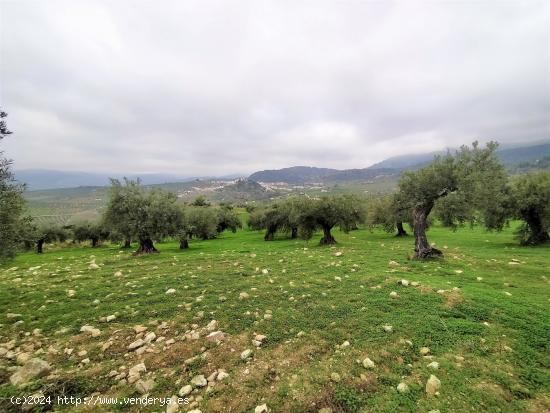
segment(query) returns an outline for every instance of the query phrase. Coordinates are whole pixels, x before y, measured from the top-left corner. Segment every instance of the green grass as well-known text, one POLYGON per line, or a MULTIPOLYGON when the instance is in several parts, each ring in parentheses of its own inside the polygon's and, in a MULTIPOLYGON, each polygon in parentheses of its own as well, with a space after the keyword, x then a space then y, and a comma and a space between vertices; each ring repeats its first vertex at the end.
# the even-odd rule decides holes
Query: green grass
MULTIPOLYGON (((382 232, 355 231, 348 234, 334 232, 339 244, 332 248, 317 246, 317 237, 311 241, 281 239, 267 243, 260 232, 241 231, 209 241, 192 241, 190 250, 180 251, 175 243, 157 244, 161 254, 138 257, 116 246, 59 248, 50 246, 43 255, 21 254, 15 261, 0 268, 0 311, 3 316, 0 342, 15 340, 20 351, 39 340, 46 351, 51 345, 60 354, 46 353, 39 356, 52 362, 57 377, 40 379, 30 389, 16 389, 7 383, 14 361, 0 360, 0 396, 29 393, 31 389, 50 388, 54 394, 64 380, 76 394, 96 390, 104 395, 136 395, 133 385, 114 387, 114 380, 106 377, 108 372, 121 366, 131 367, 143 358, 157 385, 150 395, 161 397, 173 395, 197 373, 208 375, 217 368, 223 368, 231 375, 228 381, 216 384, 212 391, 193 393, 203 397, 198 406, 204 412, 224 411, 249 412, 265 402, 273 412, 315 412, 326 406, 337 412, 426 412, 435 408, 443 412, 540 412, 549 410, 550 276, 550 247, 525 248, 514 244, 511 228, 501 233, 488 233, 478 228, 452 232, 434 226, 428 235, 445 253, 445 259, 427 262, 409 261, 413 238, 398 239, 382 232), (124 356, 126 346, 136 338, 131 328, 139 323, 168 338, 181 337, 196 324, 202 329, 212 318, 229 337, 218 347, 203 339, 178 341, 166 349, 160 344, 141 357, 124 356), (255 332, 268 337, 249 363, 241 361, 238 355, 251 344, 255 332), (442 381, 440 396, 428 397, 423 389, 430 374, 434 374, 442 381), (188 367, 183 362, 205 346, 210 357, 188 367), (102 329, 101 337, 92 338, 78 332, 85 323, 102 329), (377 364, 374 370, 366 370, 356 361, 368 356, 377 364), (81 368, 76 352, 86 349, 91 363, 81 368), (433 360, 424 359, 418 352, 423 345, 430 348, 433 360), (6 319, 5 313, 21 313, 22 324, 6 319), (421 283, 419 287, 396 285, 400 278, 421 283), (113 348, 103 353, 99 347, 113 335, 113 348), (400 395, 395 388, 403 380, 411 391, 400 395), (117 314, 115 322, 99 323, 99 317, 117 314), (154 320, 169 323, 165 331, 149 323, 154 320), (438 371, 431 371, 426 364, 434 360, 441 364, 438 371), (65 347, 75 348, 71 357, 62 354, 65 347), (87 268, 92 259, 101 266, 96 270, 87 268), (335 348, 347 339, 352 344, 345 349, 335 348), (393 325, 393 334, 383 331, 384 324, 393 325), (331 373, 339 373, 341 382, 331 381, 331 373), (239 292, 247 292, 251 297, 240 301, 239 292), (34 328, 42 330, 42 337, 32 335, 34 328), (177 289, 174 295, 164 294, 169 287, 177 289), (263 319, 267 310, 272 312, 272 320, 263 319), (390 298, 390 291, 397 291, 399 298, 390 298), (76 290, 74 297, 68 297, 67 290, 76 290), (115 271, 122 271, 123 277, 114 277, 115 271), (455 356, 465 357, 458 363, 455 356)), ((160 407, 118 407, 122 411, 159 411, 160 407)), ((92 411, 113 411, 107 405, 92 411)), ((5 402, 0 408, 12 408, 5 402)))

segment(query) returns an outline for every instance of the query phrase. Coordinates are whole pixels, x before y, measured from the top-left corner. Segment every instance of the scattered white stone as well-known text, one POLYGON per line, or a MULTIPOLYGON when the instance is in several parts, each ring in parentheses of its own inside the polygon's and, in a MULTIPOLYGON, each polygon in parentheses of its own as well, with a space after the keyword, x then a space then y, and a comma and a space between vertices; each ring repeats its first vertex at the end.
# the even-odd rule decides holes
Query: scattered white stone
POLYGON ((241 360, 246 360, 252 356, 253 351, 251 349, 247 349, 243 351, 240 356, 241 360))
POLYGON ((409 392, 409 388, 407 384, 404 382, 400 382, 397 386, 397 391, 400 393, 407 393, 409 392))
POLYGON ((184 397, 188 395, 192 392, 193 388, 191 385, 185 385, 179 390, 178 395, 182 397, 184 397))
POLYGON ((116 315, 110 315, 108 316, 107 316, 105 320, 107 321, 105 322, 110 322, 115 320, 116 319, 116 315))
POLYGON ((33 380, 44 376, 48 374, 51 370, 51 366, 45 361, 38 358, 33 358, 28 361, 21 367, 17 369, 15 373, 10 376, 10 381, 13 386, 21 386, 33 380))
POLYGON ((137 339, 137 340, 133 342, 128 346, 128 350, 131 351, 139 348, 146 344, 144 340, 142 339, 137 339))
POLYGON ((83 332, 88 333, 93 337, 98 337, 101 333, 99 329, 93 327, 88 325, 85 325, 81 327, 80 332, 83 332))
POLYGON ((120 271, 116 271, 114 274, 115 277, 121 277, 123 275, 121 271, 119 270, 120 271))
POLYGON ((193 387, 203 387, 207 386, 208 383, 204 375, 195 375, 191 380, 191 382, 190 382, 193 387))
POLYGON ((207 340, 213 342, 218 342, 224 340, 226 334, 221 331, 215 331, 210 333, 206 336, 206 338, 207 340))
POLYGON ((90 262, 89 269, 98 269, 100 268, 99 265, 98 265, 94 262, 92 262, 91 264, 90 262))
POLYGON ((244 299, 248 299, 249 298, 249 294, 245 292, 241 292, 239 295, 239 299, 244 300, 244 299))
POLYGON ((389 333, 393 332, 393 326, 389 325, 384 325, 383 327, 384 331, 389 333))
POLYGON ((478 281, 482 281, 484 279, 481 277, 476 277, 477 282, 478 281))
POLYGON ((266 404, 263 404, 255 407, 254 413, 267 413, 269 412, 268 408, 266 404))
POLYGON ((268 269, 262 269, 262 274, 267 275, 269 273, 268 269))
POLYGON ((367 369, 371 369, 375 368, 375 363, 368 357, 366 357, 362 362, 363 367, 367 369))
POLYGON ((167 294, 175 294, 176 292, 177 291, 173 288, 171 288, 167 290, 166 293, 167 294))
POLYGON ((150 392, 154 387, 155 383, 153 379, 150 379, 146 380, 138 380, 135 385, 136 390, 142 394, 146 394, 150 392))
POLYGON ((206 328, 208 332, 213 332, 217 330, 218 330, 218 323, 216 320, 212 320, 207 324, 206 328))
POLYGON ((334 256, 339 257, 343 255, 343 252, 339 251, 335 253, 334 256))
POLYGON ((174 395, 169 399, 169 401, 166 406, 166 409, 165 413, 175 413, 179 410, 180 406, 178 402, 178 396, 174 395))
POLYGON ((398 281, 398 285, 399 284, 406 287, 407 286, 409 286, 409 281, 405 279, 402 279, 398 281))
POLYGON ((391 294, 389 294, 391 298, 397 298, 398 296, 397 292, 393 291, 391 292, 389 293, 391 294))
POLYGON ((220 370, 216 378, 217 381, 221 381, 230 376, 229 375, 227 372, 226 372, 222 370, 220 370))
POLYGON ((440 380, 434 375, 430 375, 430 376, 426 383, 425 390, 427 394, 431 396, 436 395, 439 391, 441 384, 440 380))
POLYGON ((419 351, 421 355, 426 356, 424 355, 428 355, 430 353, 430 349, 427 347, 421 347, 419 351))
POLYGON ((341 378, 339 374, 334 372, 332 372, 330 377, 332 381, 336 382, 340 382, 341 380, 341 378))
POLYGON ((434 370, 438 370, 439 368, 439 363, 435 361, 432 362, 427 365, 428 368, 430 368, 434 370))

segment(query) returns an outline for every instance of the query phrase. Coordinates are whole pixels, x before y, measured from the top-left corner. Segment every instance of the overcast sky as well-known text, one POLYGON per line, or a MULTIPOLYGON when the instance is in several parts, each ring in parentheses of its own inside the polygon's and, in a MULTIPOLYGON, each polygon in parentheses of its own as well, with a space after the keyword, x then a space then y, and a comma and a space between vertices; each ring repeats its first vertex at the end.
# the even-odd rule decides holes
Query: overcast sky
POLYGON ((252 172, 256 170, 301 165, 359 169, 393 155, 431 151, 470 142, 494 139, 504 144, 550 140, 550 1, 377 1, 337 0, 165 1, 0 0, 0 104, 9 114, 8 125, 15 133, 0 144, 15 161, 16 169, 41 168, 124 173, 171 173, 190 176, 252 172))

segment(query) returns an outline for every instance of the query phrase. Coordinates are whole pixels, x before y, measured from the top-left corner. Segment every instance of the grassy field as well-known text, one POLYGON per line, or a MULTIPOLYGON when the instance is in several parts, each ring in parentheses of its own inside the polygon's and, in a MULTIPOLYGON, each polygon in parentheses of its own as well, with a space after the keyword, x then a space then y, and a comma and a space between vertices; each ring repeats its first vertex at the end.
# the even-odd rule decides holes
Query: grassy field
MULTIPOLYGON (((324 407, 336 412, 550 412, 550 247, 529 248, 516 246, 510 229, 498 234, 464 228, 455 233, 436 227, 429 231, 430 240, 446 252, 443 261, 419 262, 408 260, 413 238, 397 239, 382 232, 355 231, 348 234, 334 232, 339 244, 331 248, 317 246, 317 237, 311 242, 283 239, 265 243, 260 232, 239 231, 208 242, 192 241, 190 250, 179 251, 176 243, 159 243, 160 254, 137 257, 117 246, 50 248, 41 256, 27 252, 0 269, 1 347, 9 351, 0 360, 0 411, 18 411, 7 398, 41 391, 45 395, 142 396, 124 377, 128 370, 143 360, 147 370, 139 374, 142 381, 153 380, 150 396, 171 397, 199 373, 207 377, 220 368, 230 376, 193 391, 179 411, 186 412, 194 408, 204 412, 251 412, 264 402, 271 412, 317 412, 324 407), (24 388, 17 388, 8 383, 19 353, 34 354, 52 364, 53 372, 24 388), (214 319, 225 336, 219 344, 208 340, 206 326, 214 319), (137 352, 128 350, 129 344, 153 331, 157 338, 137 352), (425 384, 431 374, 442 382, 438 395, 426 395, 425 384), (97 338, 79 330, 85 324, 101 330, 97 338), (401 394, 395 387, 403 381, 410 391, 401 394), (375 366, 366 369, 361 362, 368 356, 375 366), (257 334, 266 335, 258 348, 253 340, 257 334), (396 282, 403 278, 418 285, 403 286, 396 282), (246 348, 253 352, 245 361, 240 356, 246 348), (148 329, 142 334, 133 330, 138 324, 148 329), (117 317, 111 322, 100 321, 111 314, 117 317)), ((86 407, 54 406, 55 411, 165 411, 160 405, 134 406, 119 404, 86 407)))

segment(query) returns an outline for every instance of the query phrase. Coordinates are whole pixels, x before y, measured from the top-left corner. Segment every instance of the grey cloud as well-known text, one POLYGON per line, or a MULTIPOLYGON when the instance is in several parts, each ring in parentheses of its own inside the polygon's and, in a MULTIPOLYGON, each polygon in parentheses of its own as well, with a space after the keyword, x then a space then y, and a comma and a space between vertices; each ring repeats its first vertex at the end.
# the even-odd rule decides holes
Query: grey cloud
POLYGON ((104 1, 17 1, 0 2, 0 103, 9 113, 8 124, 17 134, 1 143, 19 168, 48 168, 130 173, 159 172, 192 175, 226 174, 301 164, 342 168, 364 167, 391 155, 435 150, 479 140, 496 139, 505 144, 550 139, 550 5, 544 1, 369 2, 349 1, 104 1))

